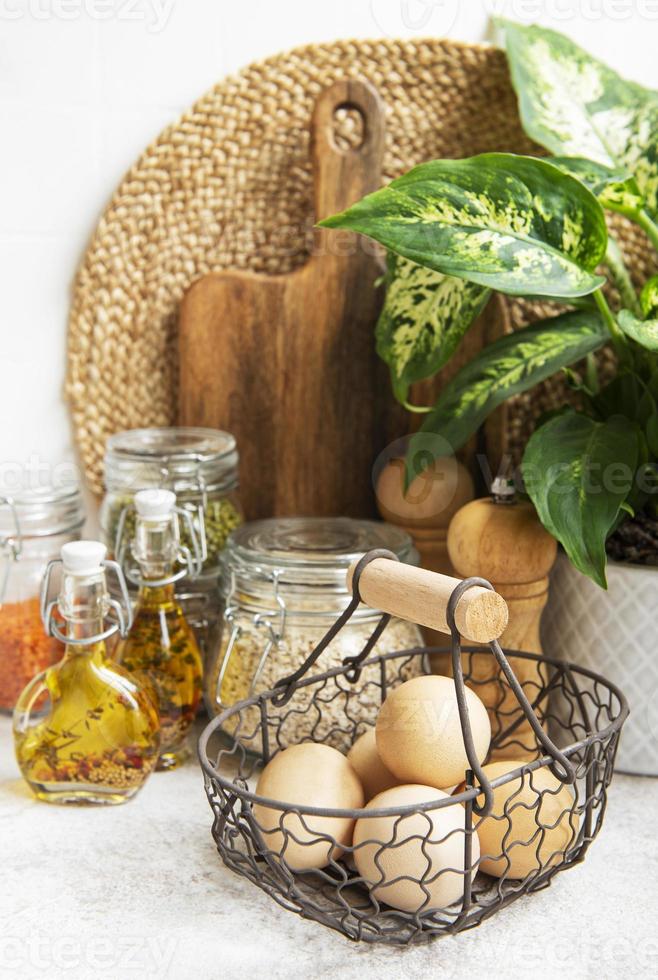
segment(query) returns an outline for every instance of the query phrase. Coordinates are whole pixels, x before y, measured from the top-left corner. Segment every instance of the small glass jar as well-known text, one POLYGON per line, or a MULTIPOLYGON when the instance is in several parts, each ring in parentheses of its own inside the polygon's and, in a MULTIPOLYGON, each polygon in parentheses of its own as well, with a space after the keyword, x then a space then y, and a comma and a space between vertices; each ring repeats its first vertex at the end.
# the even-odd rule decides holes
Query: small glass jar
MULTIPOLYGON (((176 594, 205 652, 216 628, 219 610, 219 596, 217 586, 220 556, 229 533, 242 523, 243 517, 238 494, 238 454, 234 437, 228 433, 208 428, 172 427, 131 430, 115 434, 108 440, 105 458, 105 493, 100 512, 101 535, 111 557, 115 554, 117 533, 124 510, 123 533, 124 541, 132 541, 135 525, 134 494, 141 489, 161 488, 174 492, 179 506, 189 511, 201 538, 205 538, 205 555, 201 574, 193 582, 183 578, 177 585, 176 594)), ((190 544, 183 530, 183 544, 190 544)))
MULTIPOLYGON (((353 560, 371 549, 388 549, 404 562, 417 564, 418 557, 410 537, 398 528, 378 522, 345 518, 278 518, 248 523, 232 533, 222 556, 221 588, 224 607, 218 646, 208 665, 205 681, 205 698, 211 716, 240 700, 269 689, 300 666, 352 600, 346 584, 346 573, 353 560)), ((382 613, 362 605, 324 651, 310 672, 319 673, 334 668, 363 649, 382 613)), ((393 618, 373 649, 373 655, 419 647, 423 641, 417 625, 393 618)), ((303 710, 290 713, 287 737, 293 742, 309 736, 312 728, 317 739, 317 719, 303 710)), ((342 728, 345 722, 343 700, 337 699, 325 706, 322 724, 342 728)), ((371 724, 376 713, 378 685, 372 685, 372 705, 365 695, 359 703, 365 719, 371 724)), ((365 667, 360 681, 367 692, 369 674, 379 681, 378 667, 365 667)), ((419 657, 410 660, 405 676, 420 672, 419 657)), ((246 724, 251 731, 258 726, 258 708, 253 708, 253 725, 246 724)), ((248 748, 260 749, 252 734, 248 748)))
POLYGON ((68 486, 16 491, 12 496, 0 496, 0 711, 7 714, 12 711, 21 692, 34 675, 55 663, 64 652, 60 641, 44 634, 40 616, 39 597, 41 581, 48 562, 58 557, 63 545, 80 538, 85 518, 81 495, 78 487, 68 486))

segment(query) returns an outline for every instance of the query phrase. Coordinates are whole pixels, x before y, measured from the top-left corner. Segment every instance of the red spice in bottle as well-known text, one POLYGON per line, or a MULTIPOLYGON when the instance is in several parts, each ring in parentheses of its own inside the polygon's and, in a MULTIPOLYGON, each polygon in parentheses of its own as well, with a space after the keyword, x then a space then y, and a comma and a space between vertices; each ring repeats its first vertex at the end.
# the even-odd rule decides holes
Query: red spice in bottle
POLYGON ((11 711, 27 683, 38 673, 58 661, 63 653, 63 645, 55 639, 46 635, 41 621, 38 597, 27 600, 3 604, 0 608, 0 710, 11 711))

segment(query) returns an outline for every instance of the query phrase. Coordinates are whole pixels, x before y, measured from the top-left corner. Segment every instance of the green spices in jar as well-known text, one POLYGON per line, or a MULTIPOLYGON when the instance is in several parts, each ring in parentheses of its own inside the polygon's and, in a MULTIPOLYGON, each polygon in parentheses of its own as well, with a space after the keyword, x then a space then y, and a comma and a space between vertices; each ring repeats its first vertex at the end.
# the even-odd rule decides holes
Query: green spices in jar
POLYGON ((229 534, 242 523, 242 516, 229 498, 224 500, 209 501, 204 512, 204 520, 207 550, 207 559, 203 568, 216 566, 229 534))
MULTIPOLYGON (((135 529, 134 495, 141 489, 168 489, 176 495, 177 505, 190 513, 195 530, 199 530, 201 513, 207 544, 207 555, 200 575, 192 580, 188 575, 176 582, 176 595, 203 651, 214 643, 221 607, 218 590, 218 575, 222 550, 230 533, 241 524, 243 519, 238 490, 238 454, 234 437, 229 433, 207 428, 170 427, 129 430, 112 435, 107 443, 104 474, 105 492, 100 515, 103 541, 112 555, 115 551, 117 532, 121 515, 125 511, 124 544, 125 567, 131 564, 129 548, 135 529)), ((190 534, 185 521, 178 520, 183 545, 191 547, 190 534)))
MULTIPOLYGON (((133 539, 135 527, 134 496, 139 490, 153 488, 167 489, 175 493, 179 507, 188 511, 197 528, 202 513, 207 547, 207 557, 203 566, 204 572, 210 573, 216 570, 221 552, 230 532, 243 522, 238 493, 238 454, 233 436, 223 431, 201 428, 172 427, 134 430, 118 433, 108 440, 105 462, 105 495, 101 510, 101 522, 105 545, 114 553, 121 514, 125 511, 123 542, 127 544, 133 539)), ((189 530, 181 520, 180 531, 183 545, 191 547, 189 530)))

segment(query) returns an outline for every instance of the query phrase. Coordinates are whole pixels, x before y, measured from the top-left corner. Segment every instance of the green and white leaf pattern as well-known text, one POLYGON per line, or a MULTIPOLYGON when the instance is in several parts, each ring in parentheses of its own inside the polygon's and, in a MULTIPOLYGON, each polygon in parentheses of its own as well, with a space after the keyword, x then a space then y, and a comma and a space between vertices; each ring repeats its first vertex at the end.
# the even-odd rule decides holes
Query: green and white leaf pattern
POLYGON ((626 335, 630 337, 647 350, 654 351, 658 351, 658 319, 652 319, 642 320, 637 318, 630 310, 624 309, 619 312, 617 320, 619 326, 626 335))
POLYGON ((606 209, 620 213, 635 219, 644 206, 644 202, 635 178, 626 172, 610 168, 581 157, 550 157, 550 163, 584 183, 606 209))
POLYGON ((447 276, 389 252, 387 259, 387 288, 385 302, 376 327, 377 352, 390 368, 393 388, 397 398, 403 403, 407 400, 409 386, 415 382, 431 376, 441 369, 451 357, 471 324, 482 310, 490 294, 490 289, 456 277, 447 276))
POLYGON ((345 211, 320 222, 322 226, 347 228, 372 237, 392 251, 429 268, 514 295, 577 297, 593 292, 605 281, 593 272, 605 254, 607 235, 603 211, 598 201, 582 183, 542 160, 512 154, 490 153, 462 160, 440 160, 422 164, 345 211))
POLYGON ((411 439, 407 459, 407 472, 415 476, 418 470, 414 454, 428 445, 423 433, 434 433, 441 437, 441 443, 455 451, 462 447, 495 408, 513 395, 523 392, 549 377, 557 371, 574 363, 602 346, 610 338, 598 313, 577 311, 566 313, 534 324, 519 331, 502 337, 484 349, 446 385, 431 413, 427 415, 419 432, 411 439))
POLYGON ((634 175, 649 212, 655 216, 658 212, 658 94, 633 82, 629 82, 560 33, 536 26, 524 26, 499 18, 496 23, 501 27, 514 85, 519 99, 520 114, 525 130, 531 137, 555 154, 583 157, 613 169, 627 171, 634 175))
POLYGON ((639 430, 626 418, 617 415, 601 423, 571 410, 550 420, 535 431, 526 447, 522 467, 526 488, 536 508, 543 525, 562 545, 575 566, 606 589, 606 557, 605 544, 633 487, 639 459, 639 430))

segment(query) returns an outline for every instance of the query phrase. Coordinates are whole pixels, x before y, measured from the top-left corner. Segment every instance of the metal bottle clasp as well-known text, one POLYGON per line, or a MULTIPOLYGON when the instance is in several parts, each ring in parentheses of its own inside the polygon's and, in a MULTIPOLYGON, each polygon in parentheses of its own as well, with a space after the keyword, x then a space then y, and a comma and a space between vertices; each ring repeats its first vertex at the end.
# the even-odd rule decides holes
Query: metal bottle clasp
POLYGON ((169 577, 156 580, 151 579, 145 580, 140 576, 135 566, 127 562, 127 555, 130 543, 125 533, 127 519, 129 514, 136 514, 135 504, 131 503, 122 508, 117 527, 114 545, 114 553, 119 564, 125 568, 125 575, 130 582, 138 586, 146 584, 152 587, 161 587, 178 581, 184 578, 196 579, 200 575, 207 557, 207 544, 205 532, 204 512, 201 506, 195 508, 196 524, 191 510, 184 507, 175 507, 173 513, 175 518, 173 525, 177 548, 175 563, 183 566, 169 577), (191 548, 181 542, 180 522, 186 530, 191 544, 191 548))
POLYGON ((54 637, 66 645, 81 646, 89 646, 107 639, 118 632, 122 638, 126 637, 132 625, 133 619, 132 606, 123 570, 117 561, 106 559, 102 562, 102 568, 116 576, 121 596, 121 602, 108 595, 107 602, 116 619, 107 629, 92 637, 78 638, 63 634, 55 617, 58 606, 58 599, 50 599, 50 586, 53 570, 63 564, 61 559, 53 559, 47 563, 42 580, 40 594, 40 613, 43 625, 47 634, 54 637))

